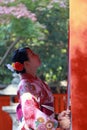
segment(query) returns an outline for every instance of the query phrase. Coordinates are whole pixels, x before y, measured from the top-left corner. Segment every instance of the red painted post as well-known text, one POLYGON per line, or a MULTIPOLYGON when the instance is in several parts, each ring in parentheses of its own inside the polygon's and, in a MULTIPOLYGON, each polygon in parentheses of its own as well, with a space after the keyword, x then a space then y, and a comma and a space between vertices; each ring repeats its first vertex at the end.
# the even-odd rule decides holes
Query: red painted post
POLYGON ((10 105, 10 97, 8 96, 0 96, 0 130, 12 130, 12 122, 11 118, 8 113, 7 113, 3 111, 2 110, 2 106, 6 106, 10 105))
POLYGON ((71 66, 71 80, 70 78, 71 84, 71 103, 72 121, 72 130, 87 130, 87 0, 70 0, 70 48, 71 66))
POLYGON ((53 94, 54 98, 54 110, 56 114, 57 114, 66 109, 66 96, 68 95, 64 94, 53 94))

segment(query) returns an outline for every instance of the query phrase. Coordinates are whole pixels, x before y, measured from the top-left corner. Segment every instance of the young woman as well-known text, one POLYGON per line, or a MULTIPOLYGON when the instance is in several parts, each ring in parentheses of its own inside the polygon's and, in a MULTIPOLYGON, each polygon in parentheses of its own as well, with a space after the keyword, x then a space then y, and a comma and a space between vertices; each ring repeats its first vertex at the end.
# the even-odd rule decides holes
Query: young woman
POLYGON ((41 61, 38 55, 33 52, 30 48, 26 47, 25 48, 17 49, 14 53, 12 59, 12 65, 15 71, 20 74, 20 78, 21 80, 18 87, 18 92, 19 104, 17 107, 17 116, 20 122, 20 126, 19 130, 56 130, 60 123, 60 128, 65 128, 63 129, 69 128, 70 124, 69 116, 67 115, 70 113, 66 112, 67 111, 61 113, 60 116, 59 121, 55 119, 54 108, 53 103, 54 101, 53 96, 48 85, 44 82, 36 75, 37 71, 41 64, 41 61))

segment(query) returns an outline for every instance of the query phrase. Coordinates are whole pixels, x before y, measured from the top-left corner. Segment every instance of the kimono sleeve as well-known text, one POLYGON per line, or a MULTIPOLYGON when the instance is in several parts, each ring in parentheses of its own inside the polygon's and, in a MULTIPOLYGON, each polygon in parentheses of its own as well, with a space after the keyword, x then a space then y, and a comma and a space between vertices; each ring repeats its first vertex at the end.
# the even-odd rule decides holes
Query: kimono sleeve
POLYGON ((20 98, 21 100, 22 109, 23 115, 23 119, 24 125, 22 126, 26 129, 25 130, 29 128, 33 129, 34 130, 56 130, 56 129, 58 125, 58 121, 57 121, 53 118, 48 116, 44 113, 41 111, 40 110, 38 102, 36 97, 30 93, 29 92, 25 92, 27 93, 22 94, 20 98))

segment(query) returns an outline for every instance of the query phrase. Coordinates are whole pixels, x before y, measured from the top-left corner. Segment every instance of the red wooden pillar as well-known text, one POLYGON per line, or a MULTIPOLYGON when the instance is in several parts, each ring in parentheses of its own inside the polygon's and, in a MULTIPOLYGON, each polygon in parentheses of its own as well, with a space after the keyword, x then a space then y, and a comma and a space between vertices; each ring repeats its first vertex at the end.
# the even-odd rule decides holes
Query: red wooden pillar
POLYGON ((64 111, 65 109, 66 111, 66 101, 67 99, 66 94, 60 94, 59 99, 60 97, 60 112, 64 111))
POLYGON ((8 96, 0 96, 0 130, 12 130, 12 120, 9 114, 3 111, 2 110, 2 106, 6 106, 10 105, 10 97, 8 96))
POLYGON ((71 102, 72 120, 72 130, 87 130, 87 0, 70 0, 70 46, 69 50, 70 49, 71 67, 71 80, 70 78, 71 84, 71 102))
POLYGON ((65 94, 53 94, 54 98, 54 110, 56 114, 57 114, 63 111, 64 110, 66 110, 66 103, 67 95, 65 94))
POLYGON ((53 94, 54 98, 54 110, 56 114, 58 114, 60 110, 59 108, 60 108, 59 98, 59 94, 53 94))

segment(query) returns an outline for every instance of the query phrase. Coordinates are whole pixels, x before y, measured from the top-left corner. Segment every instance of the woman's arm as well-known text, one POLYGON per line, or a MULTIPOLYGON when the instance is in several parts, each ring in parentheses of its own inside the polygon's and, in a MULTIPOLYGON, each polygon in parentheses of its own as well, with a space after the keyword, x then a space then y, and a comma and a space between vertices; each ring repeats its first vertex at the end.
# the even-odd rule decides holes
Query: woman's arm
POLYGON ((25 94, 21 95, 20 99, 21 99, 22 110, 23 114, 23 119, 25 123, 24 122, 24 127, 33 128, 31 129, 38 130, 56 130, 56 129, 58 125, 58 121, 57 121, 54 119, 50 117, 49 117, 41 111, 40 112, 39 105, 36 98, 32 95, 29 93, 23 93, 25 94))

